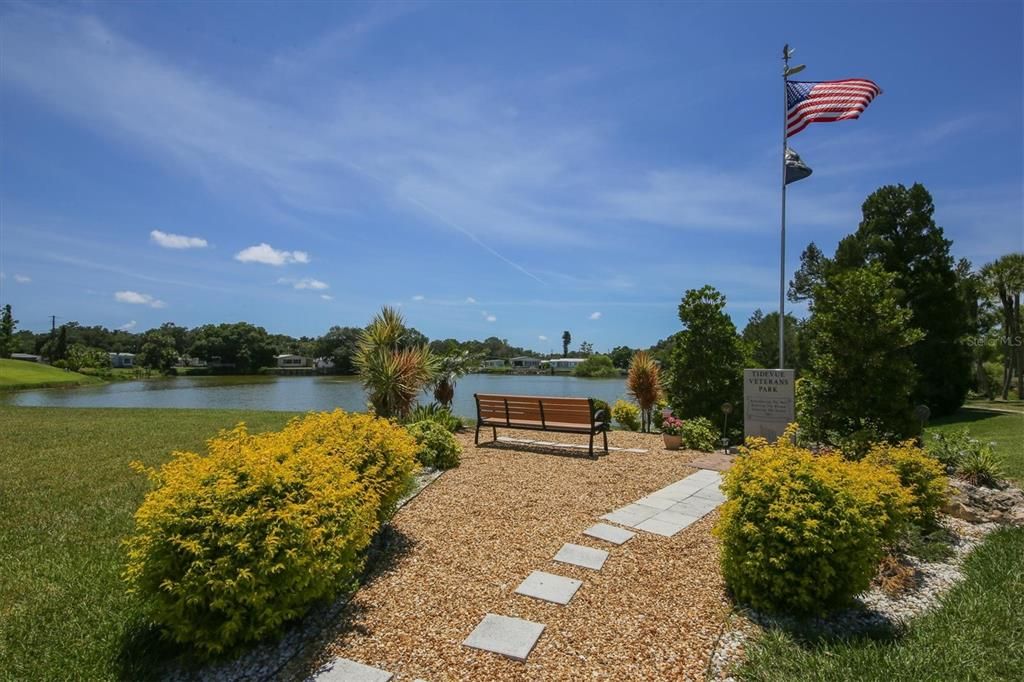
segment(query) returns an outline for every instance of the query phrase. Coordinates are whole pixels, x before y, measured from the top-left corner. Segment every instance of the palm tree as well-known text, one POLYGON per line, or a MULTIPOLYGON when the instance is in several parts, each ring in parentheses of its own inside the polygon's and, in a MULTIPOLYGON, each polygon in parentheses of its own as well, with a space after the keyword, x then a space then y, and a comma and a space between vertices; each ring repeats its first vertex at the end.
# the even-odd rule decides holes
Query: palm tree
POLYGON ((1004 372, 1002 391, 1002 399, 1007 401, 1015 370, 1017 375, 1019 397, 1024 395, 1024 347, 1020 346, 1021 328, 1021 297, 1024 292, 1024 253, 1009 253, 981 268, 981 276, 990 297, 999 299, 1003 309, 1003 319, 1002 324, 1004 372))
POLYGON ((629 393, 637 402, 641 410, 641 431, 649 432, 652 419, 652 409, 659 399, 662 391, 661 385, 660 368, 651 356, 645 351, 638 351, 633 357, 630 362, 627 379, 627 388, 629 393))
POLYGON ((468 350, 439 358, 437 373, 434 380, 434 397, 443 407, 450 408, 454 395, 457 379, 465 375, 470 369, 469 364, 472 358, 468 350))
POLYGON ((568 356, 568 352, 569 346, 571 342, 571 335, 569 331, 564 331, 562 335, 563 351, 563 357, 568 356))
POLYGON ((409 413, 419 394, 434 380, 438 363, 436 358, 426 345, 403 347, 403 342, 407 329, 400 313, 394 308, 384 306, 381 311, 361 334, 355 360, 356 365, 369 398, 370 405, 376 414, 383 417, 404 417, 409 413))

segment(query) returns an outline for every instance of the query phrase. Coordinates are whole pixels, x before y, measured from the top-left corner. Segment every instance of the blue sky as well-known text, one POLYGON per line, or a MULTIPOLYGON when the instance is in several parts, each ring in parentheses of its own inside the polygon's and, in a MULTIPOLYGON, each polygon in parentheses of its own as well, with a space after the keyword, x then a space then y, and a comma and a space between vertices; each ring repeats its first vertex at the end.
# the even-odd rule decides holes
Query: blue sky
POLYGON ((1023 245, 1022 3, 442 3, 404 4, 310 3, 141 3, 3 4, 0 16, 0 300, 12 303, 23 328, 47 329, 49 317, 142 330, 170 320, 183 325, 246 320, 292 335, 319 335, 332 325, 364 325, 381 304, 400 304, 409 322, 432 338, 498 336, 542 352, 557 347, 563 329, 603 350, 619 344, 645 346, 679 329, 676 307, 683 290, 711 283, 727 294, 730 313, 740 327, 754 309, 777 306, 782 43, 794 44, 807 81, 867 76, 885 90, 859 121, 811 126, 790 141, 816 173, 789 189, 789 273, 811 239, 828 252, 857 225, 862 200, 880 184, 924 182, 935 198, 937 220, 954 242, 954 253, 979 265, 1023 245))

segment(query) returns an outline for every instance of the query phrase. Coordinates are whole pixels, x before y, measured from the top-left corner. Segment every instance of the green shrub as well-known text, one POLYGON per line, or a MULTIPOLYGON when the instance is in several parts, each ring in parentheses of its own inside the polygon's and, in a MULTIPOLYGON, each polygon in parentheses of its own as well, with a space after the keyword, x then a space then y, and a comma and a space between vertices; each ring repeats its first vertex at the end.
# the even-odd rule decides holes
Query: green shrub
POLYGON ((594 355, 587 358, 574 369, 574 376, 589 378, 606 378, 619 376, 619 372, 614 366, 611 359, 607 356, 601 355, 594 355))
POLYGON ((383 506, 394 489, 403 487, 415 466, 415 442, 398 426, 364 415, 350 415, 337 411, 294 419, 281 432, 251 435, 243 424, 210 440, 207 455, 179 452, 158 470, 147 470, 153 486, 135 515, 135 530, 126 543, 128 559, 125 577, 131 591, 142 598, 151 617, 172 640, 190 645, 203 656, 219 654, 278 633, 284 624, 302 616, 314 602, 331 598, 355 586, 366 548, 380 524, 383 506))
POLYGON ((877 444, 872 447, 863 460, 868 463, 891 468, 899 477, 902 485, 910 491, 913 497, 913 505, 910 511, 913 522, 927 526, 933 525, 948 496, 948 484, 943 466, 937 459, 916 445, 915 441, 906 441, 897 445, 877 444))
POLYGON ((962 457, 958 466, 957 475, 974 485, 993 487, 1005 476, 1002 461, 993 449, 990 444, 980 443, 976 447, 970 450, 962 457))
POLYGON ((851 462, 836 454, 817 455, 793 445, 789 431, 772 446, 762 441, 737 459, 732 469, 724 475, 723 490, 728 498, 715 531, 722 543, 722 565, 724 576, 736 599, 763 610, 802 613, 820 613, 848 604, 854 595, 867 588, 883 555, 883 546, 894 541, 906 523, 913 500, 892 470, 866 462, 851 462))
POLYGON ((946 466, 948 472, 953 473, 976 485, 992 486, 1004 476, 1001 457, 995 452, 992 443, 984 443, 978 439, 972 437, 966 428, 962 428, 934 434, 928 450, 946 466))
POLYGON ((416 457, 423 466, 445 469, 453 468, 459 465, 461 448, 455 438, 448 429, 439 423, 432 421, 420 421, 407 427, 417 444, 417 452, 416 457))
POLYGON ((691 419, 684 420, 680 430, 681 442, 684 448, 708 452, 713 451, 717 445, 718 435, 710 420, 705 417, 698 417, 691 419))
POLYGON ((617 423, 625 429, 629 431, 638 431, 640 427, 640 409, 636 404, 620 399, 614 405, 611 412, 612 416, 617 423))
POLYGON ((612 408, 607 402, 599 398, 590 397, 589 399, 593 405, 595 415, 599 412, 603 412, 603 418, 606 423, 610 425, 612 418, 612 408))
POLYGON ((408 424, 425 421, 432 421, 440 424, 453 433, 461 431, 464 426, 461 419, 452 413, 450 408, 445 407, 437 403, 432 403, 428 405, 417 405, 411 412, 406 422, 408 424))

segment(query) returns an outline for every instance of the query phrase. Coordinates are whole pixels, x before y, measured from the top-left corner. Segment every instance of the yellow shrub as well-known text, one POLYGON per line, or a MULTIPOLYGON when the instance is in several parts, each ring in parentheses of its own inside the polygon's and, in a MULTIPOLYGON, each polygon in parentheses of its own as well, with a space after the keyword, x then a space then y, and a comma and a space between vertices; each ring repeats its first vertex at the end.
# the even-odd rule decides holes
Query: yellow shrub
POLYGON ((883 544, 892 540, 908 516, 913 500, 894 472, 870 463, 850 462, 835 454, 817 456, 792 444, 789 433, 771 445, 756 441, 724 476, 723 489, 727 497, 715 532, 722 541, 722 564, 724 576, 735 597, 760 609, 804 613, 823 612, 848 602, 853 596, 867 587, 883 554, 883 544))
POLYGON ((153 486, 135 515, 135 533, 126 541, 128 560, 125 576, 132 591, 143 598, 152 617, 174 641, 190 644, 203 655, 218 654, 277 633, 285 622, 302 616, 313 602, 331 598, 355 585, 363 560, 363 553, 380 524, 383 505, 405 486, 414 467, 415 441, 390 422, 337 412, 293 419, 282 432, 252 435, 241 425, 210 440, 208 455, 180 452, 158 470, 148 470, 153 486))
POLYGON ((911 515, 915 522, 926 525, 934 521, 948 496, 948 484, 943 464, 910 440, 897 445, 883 444, 873 445, 863 461, 894 469, 902 483, 911 493, 914 499, 911 515))
POLYGON ((363 413, 351 413, 335 410, 334 412, 312 413, 292 419, 281 432, 281 436, 293 445, 295 451, 310 448, 323 449, 326 453, 338 458, 355 471, 361 480, 380 497, 380 519, 383 523, 392 515, 398 502, 409 490, 413 475, 420 469, 416 456, 419 446, 406 429, 391 421, 363 413))

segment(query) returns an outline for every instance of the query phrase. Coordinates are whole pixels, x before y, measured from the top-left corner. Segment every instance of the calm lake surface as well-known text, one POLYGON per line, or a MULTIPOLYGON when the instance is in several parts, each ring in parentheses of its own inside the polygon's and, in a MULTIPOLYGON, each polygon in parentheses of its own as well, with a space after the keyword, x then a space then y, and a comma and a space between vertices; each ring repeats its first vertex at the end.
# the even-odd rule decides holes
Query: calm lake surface
MULTIPOLYGON (((338 407, 347 411, 362 411, 366 409, 366 397, 357 377, 323 376, 284 377, 280 376, 213 376, 165 378, 112 383, 98 386, 21 391, 0 393, 0 404, 26 406, 69 407, 124 407, 238 409, 291 411, 330 410, 338 407)), ((474 393, 492 393, 600 398, 611 404, 626 395, 625 379, 586 379, 567 376, 497 375, 476 374, 463 377, 457 383, 453 411, 460 416, 475 418, 474 393)), ((421 402, 430 402, 433 398, 425 394, 421 402)))

